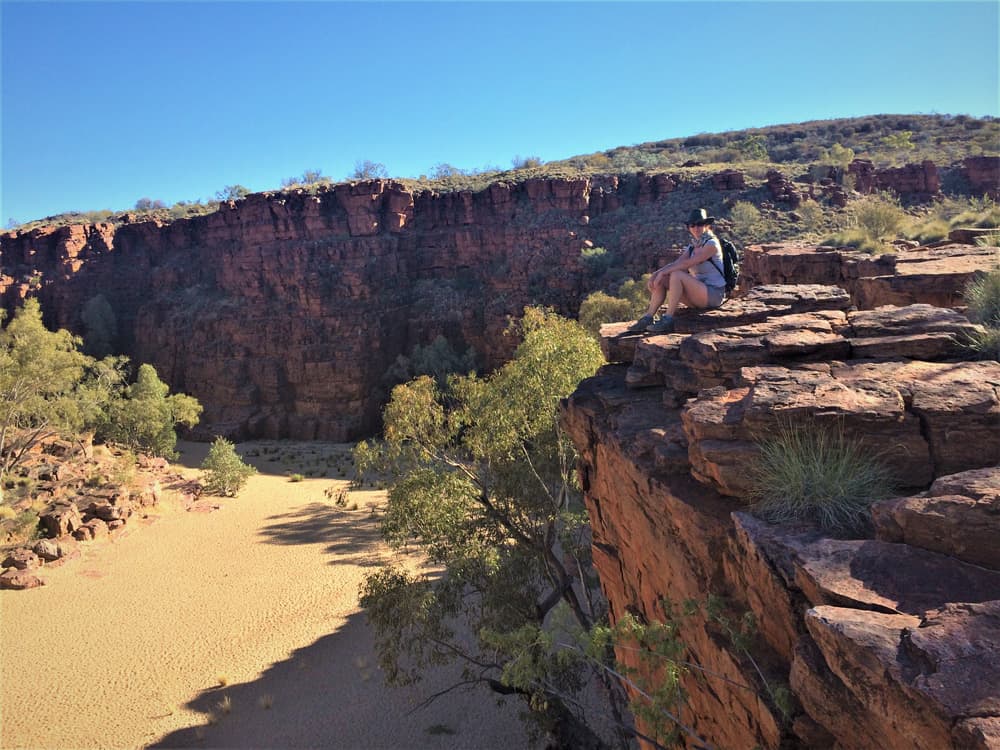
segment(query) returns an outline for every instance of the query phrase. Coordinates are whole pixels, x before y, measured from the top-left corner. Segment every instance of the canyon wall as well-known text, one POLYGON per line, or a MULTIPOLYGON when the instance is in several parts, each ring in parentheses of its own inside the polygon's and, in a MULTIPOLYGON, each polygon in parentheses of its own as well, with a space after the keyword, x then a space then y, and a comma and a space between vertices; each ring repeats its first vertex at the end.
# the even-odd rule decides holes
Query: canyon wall
MULTIPOLYGON (((374 433, 392 381, 385 375, 399 357, 442 336, 457 350, 476 349, 479 366, 489 370, 508 359, 517 341, 504 334, 510 316, 518 317, 526 304, 544 304, 574 316, 584 296, 619 274, 638 275, 667 260, 686 239, 682 224, 692 207, 703 206, 721 217, 734 200, 800 199, 788 179, 771 180, 770 188, 751 185, 743 171, 729 169, 710 175, 634 174, 497 182, 480 191, 437 193, 383 180, 320 187, 314 194, 304 191, 256 194, 221 205, 216 213, 167 223, 132 218, 128 223, 52 227, 0 234, 0 299, 9 312, 27 295, 39 296, 48 325, 88 334, 82 311, 98 294, 110 304, 117 326, 115 350, 152 365, 173 390, 195 395, 206 408, 197 436, 259 437, 346 440, 374 433), (607 275, 581 257, 581 250, 605 246, 615 271, 607 275)), ((880 186, 927 190, 928 180, 916 184, 908 171, 877 173, 880 186)), ((807 188, 815 198, 832 200, 839 187, 807 188)), ((969 175, 988 180, 990 164, 976 162, 969 175)), ((926 163, 919 173, 936 174, 926 163)))

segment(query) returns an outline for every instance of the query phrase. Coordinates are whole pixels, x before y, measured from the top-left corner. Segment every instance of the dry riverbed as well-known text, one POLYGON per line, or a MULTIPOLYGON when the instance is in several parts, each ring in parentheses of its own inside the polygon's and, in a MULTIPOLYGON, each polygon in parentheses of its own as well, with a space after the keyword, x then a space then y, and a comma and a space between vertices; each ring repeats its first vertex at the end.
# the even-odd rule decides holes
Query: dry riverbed
MULTIPOLYGON (((486 690, 452 692, 423 709, 413 710, 425 697, 457 680, 457 671, 432 675, 415 689, 386 688, 374 654, 372 636, 357 602, 358 587, 366 572, 391 554, 380 541, 376 517, 386 498, 374 488, 348 494, 345 508, 337 506, 337 493, 348 484, 337 467, 346 465, 346 445, 264 442, 237 446, 259 470, 237 498, 211 498, 221 507, 211 512, 186 512, 177 498, 166 496, 144 521, 130 526, 121 536, 82 544, 83 556, 44 572, 46 586, 26 591, 0 591, 0 748, 19 748, 248 747, 271 748, 311 747, 375 750, 382 748, 507 748, 528 746, 513 703, 500 709, 486 690), (291 472, 305 475, 301 481, 289 481, 291 472)), ((187 443, 180 446, 185 472, 195 477, 208 445, 187 443)))

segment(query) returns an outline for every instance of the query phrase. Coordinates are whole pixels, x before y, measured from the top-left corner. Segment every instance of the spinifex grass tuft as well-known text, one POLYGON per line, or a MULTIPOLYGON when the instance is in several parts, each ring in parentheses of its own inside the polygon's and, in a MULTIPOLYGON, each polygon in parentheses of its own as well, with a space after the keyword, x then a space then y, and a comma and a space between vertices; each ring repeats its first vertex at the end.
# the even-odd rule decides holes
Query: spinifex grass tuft
POLYGON ((893 481, 890 471, 841 429, 780 425, 774 434, 761 441, 758 461, 752 469, 751 512, 769 522, 812 521, 828 533, 839 535, 863 534, 870 525, 869 507, 873 502, 893 495, 893 481))
POLYGON ((973 279, 964 287, 963 296, 968 306, 968 315, 970 319, 989 327, 1000 328, 1000 265, 989 272, 973 279))

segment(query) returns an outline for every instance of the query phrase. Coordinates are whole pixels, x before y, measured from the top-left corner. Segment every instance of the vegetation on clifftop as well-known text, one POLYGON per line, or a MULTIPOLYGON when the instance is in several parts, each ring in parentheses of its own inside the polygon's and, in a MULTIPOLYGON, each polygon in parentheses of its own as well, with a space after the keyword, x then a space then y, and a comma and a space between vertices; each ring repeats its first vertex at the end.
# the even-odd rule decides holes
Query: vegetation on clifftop
MULTIPOLYGON (((429 190, 440 193, 481 190, 498 181, 517 183, 531 178, 576 178, 584 176, 670 173, 694 176, 734 166, 761 180, 770 168, 798 173, 825 166, 845 167, 854 158, 870 159, 878 168, 930 160, 943 167, 971 156, 1000 154, 1000 119, 938 114, 931 115, 879 115, 778 125, 719 133, 706 133, 615 148, 544 163, 537 157, 514 157, 511 168, 464 169, 448 164, 438 164, 417 177, 393 176, 387 166, 371 159, 359 161, 347 180, 394 178, 414 192, 429 190)), ((148 197, 139 198, 131 211, 78 211, 7 226, 22 231, 44 226, 105 222, 117 224, 139 220, 171 221, 215 212, 219 201, 239 199, 250 193, 244 186, 225 186, 211 198, 180 201, 170 206, 148 197)), ((302 189, 312 192, 329 188, 338 182, 315 167, 282 181, 281 190, 302 189)))

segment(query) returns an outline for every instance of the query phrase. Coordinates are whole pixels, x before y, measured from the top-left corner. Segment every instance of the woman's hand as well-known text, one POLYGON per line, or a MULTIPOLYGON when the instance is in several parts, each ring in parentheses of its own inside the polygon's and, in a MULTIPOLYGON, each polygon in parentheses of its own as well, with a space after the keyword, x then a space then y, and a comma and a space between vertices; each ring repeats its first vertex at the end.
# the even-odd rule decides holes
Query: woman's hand
POLYGON ((658 279, 664 276, 669 275, 670 271, 665 266, 654 272, 650 277, 647 283, 647 289, 650 293, 653 291, 658 279))

